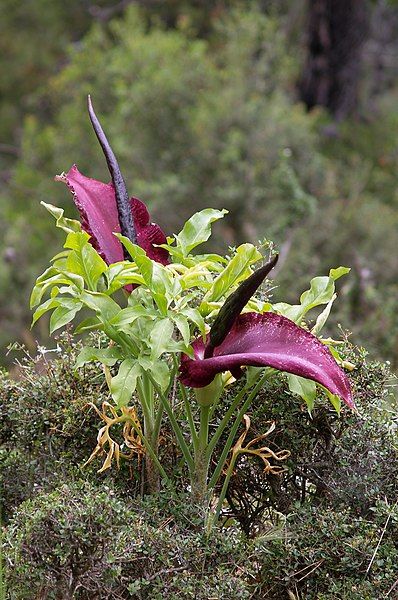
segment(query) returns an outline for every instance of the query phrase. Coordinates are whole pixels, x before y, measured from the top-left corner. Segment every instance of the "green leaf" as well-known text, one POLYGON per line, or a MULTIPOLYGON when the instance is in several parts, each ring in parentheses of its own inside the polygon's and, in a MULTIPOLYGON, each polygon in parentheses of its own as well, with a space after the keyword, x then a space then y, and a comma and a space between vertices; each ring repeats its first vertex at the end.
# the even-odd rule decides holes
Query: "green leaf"
POLYGON ((180 279, 181 285, 184 290, 192 289, 197 288, 204 290, 210 289, 213 277, 211 272, 207 269, 205 265, 201 263, 199 263, 188 269, 184 272, 180 279))
POLYGON ((56 268, 58 268, 54 263, 54 262, 67 258, 70 252, 70 249, 59 252, 58 254, 51 258, 51 261, 56 268))
POLYGON ((59 301, 55 298, 50 298, 42 304, 34 311, 32 319, 31 327, 33 327, 36 322, 48 311, 53 309, 59 306, 59 301))
POLYGON ((157 305, 160 311, 163 315, 167 315, 167 309, 171 302, 181 291, 181 287, 177 279, 174 279, 171 270, 167 270, 164 266, 150 259, 142 248, 134 244, 127 238, 117 233, 117 236, 130 254, 137 266, 143 278, 145 283, 157 305))
POLYGON ((311 331, 314 335, 318 335, 325 324, 330 314, 331 309, 334 301, 337 297, 337 294, 333 294, 333 296, 324 309, 319 315, 316 320, 316 322, 314 326, 311 331))
POLYGON ((217 272, 221 272, 222 266, 228 264, 228 259, 224 256, 218 254, 210 253, 211 254, 205 253, 207 254, 196 254, 192 256, 192 260, 196 263, 200 263, 204 264, 208 268, 217 272))
POLYGON ((351 269, 347 267, 340 266, 340 267, 334 269, 330 269, 329 276, 336 281, 338 279, 343 276, 347 274, 351 271, 351 269))
POLYGON ((224 217, 227 212, 224 208, 222 211, 208 208, 194 214, 185 224, 181 232, 176 237, 177 246, 181 248, 182 254, 186 256, 197 246, 208 240, 211 235, 211 224, 216 221, 224 217))
MULTIPOLYGON (((334 301, 335 287, 335 281, 350 271, 349 267, 339 267, 336 269, 331 269, 328 277, 315 277, 311 280, 310 289, 302 293, 300 297, 300 304, 296 304, 292 305, 281 302, 272 306, 276 311, 295 322, 299 323, 308 311, 322 304, 328 304, 334 301)), ((323 327, 322 321, 325 317, 325 322, 330 312, 331 305, 328 311, 320 319, 320 327, 323 327)))
POLYGON ((302 319, 303 315, 303 307, 300 305, 291 305, 287 303, 281 302, 273 305, 273 310, 279 314, 282 315, 296 323, 300 323, 302 319))
POLYGON ((291 374, 286 374, 288 382, 289 390, 293 393, 297 394, 306 402, 309 412, 311 413, 314 407, 316 396, 316 385, 314 381, 295 375, 291 374))
MULTIPOLYGON (((45 283, 53 281, 60 276, 58 269, 50 265, 36 280, 35 285, 32 290, 30 297, 30 307, 31 309, 39 304, 44 294, 43 287, 45 283)), ((55 285, 55 283, 52 284, 55 285)))
POLYGON ((71 219, 64 217, 64 210, 60 208, 44 202, 42 201, 41 203, 56 220, 56 226, 62 229, 68 233, 77 232, 81 232, 81 225, 79 221, 71 219))
POLYGON ((94 362, 100 362, 108 366, 113 366, 117 361, 122 359, 123 357, 121 350, 117 346, 113 346, 103 349, 92 347, 84 347, 78 356, 76 362, 75 367, 79 368, 87 363, 94 362))
POLYGON ((77 334, 89 331, 100 329, 102 328, 102 324, 101 323, 98 319, 97 317, 88 317, 78 324, 74 331, 77 334))
POLYGON ((72 249, 67 258, 66 263, 66 270, 81 276, 85 281, 89 290, 96 291, 99 278, 107 271, 107 266, 105 262, 88 241, 89 237, 84 233, 70 233, 65 244, 65 247, 72 249))
POLYGON ((83 304, 79 300, 72 298, 68 299, 64 299, 62 306, 58 306, 54 311, 51 316, 50 321, 50 334, 72 321, 78 311, 82 308, 83 304))
POLYGON ((234 256, 228 263, 224 270, 218 275, 209 291, 205 294, 204 301, 207 302, 218 301, 225 295, 251 274, 250 266, 264 257, 262 255, 254 245, 248 243, 243 244, 238 247, 234 256))
POLYGON ((126 237, 120 234, 115 234, 124 246, 136 264, 139 270, 143 277, 145 283, 150 290, 152 284, 153 270, 153 261, 147 256, 145 251, 139 246, 133 243, 126 237))
MULTIPOLYGON (((291 305, 284 303, 278 303, 273 305, 274 310, 297 323, 300 322, 308 311, 322 304, 327 304, 332 300, 335 293, 335 280, 349 272, 349 269, 345 267, 330 270, 330 276, 322 276, 313 278, 310 283, 310 289, 305 291, 301 296, 299 305, 291 305)), ((327 319, 328 313, 325 314, 327 319)))
POLYGON ((149 369, 155 381, 163 392, 168 388, 170 381, 170 373, 169 368, 166 361, 157 360, 152 363, 149 369))
POLYGON ((105 262, 90 243, 88 243, 83 246, 81 253, 82 263, 87 274, 87 278, 93 290, 95 290, 97 283, 99 279, 107 270, 107 265, 105 262))
MULTIPOLYGON (((336 348, 329 344, 327 344, 328 347, 332 355, 335 359, 338 364, 341 364, 343 360, 337 348, 336 348)), ((322 341, 325 342, 325 340, 322 341)))
POLYGON ((137 319, 141 317, 147 317, 151 319, 155 318, 157 316, 156 313, 149 313, 145 307, 141 305, 134 306, 130 306, 121 310, 115 317, 111 319, 111 324, 119 328, 123 328, 123 327, 132 323, 137 319))
POLYGON ((55 275, 59 275, 59 270, 53 266, 49 266, 36 280, 36 284, 39 284, 51 278, 55 275))
POLYGON ((311 280, 310 285, 310 289, 304 292, 300 297, 300 302, 302 307, 305 308, 305 312, 319 305, 330 301, 335 291, 334 280, 329 277, 324 276, 322 277, 316 277, 311 280))
POLYGON ((69 233, 64 244, 64 248, 68 248, 66 249, 81 251, 82 247, 87 243, 90 238, 89 234, 84 231, 80 231, 78 232, 73 232, 69 233))
POLYGON ((213 303, 202 302, 199 307, 200 313, 203 317, 212 317, 217 315, 219 311, 223 304, 222 302, 211 302, 213 303))
POLYGON ((169 311, 170 318, 173 320, 183 339, 185 345, 188 346, 190 341, 190 330, 189 323, 187 319, 183 314, 179 313, 173 313, 169 311))
POLYGON ((148 355, 142 355, 137 358, 144 372, 150 372, 150 373, 155 381, 162 391, 164 391, 169 387, 171 374, 168 366, 166 361, 162 360, 158 360, 152 361, 148 355))
POLYGON ((258 380, 259 376, 263 371, 264 373, 264 368, 262 367, 258 367, 250 366, 245 369, 246 379, 246 384, 248 388, 253 386, 256 381, 258 380))
POLYGON ((73 291, 77 296, 84 287, 84 281, 81 276, 70 273, 60 271, 50 266, 36 281, 36 283, 32 291, 30 299, 30 307, 32 308, 41 302, 42 297, 49 288, 63 284, 71 287, 71 296, 73 291))
POLYGON ((141 372, 141 367, 137 360, 132 358, 129 358, 124 360, 121 364, 117 375, 111 378, 111 391, 113 399, 119 408, 123 406, 127 406, 136 387, 137 379, 141 372))
POLYGON ((157 359, 165 352, 169 349, 174 329, 174 324, 168 317, 157 322, 153 328, 150 335, 151 359, 153 362, 157 359))
POLYGON ((338 396, 331 393, 328 389, 324 388, 323 388, 329 400, 335 409, 338 415, 340 415, 341 409, 341 400, 338 396))
POLYGON ((102 323, 109 323, 121 310, 120 306, 115 301, 105 294, 97 292, 93 292, 84 290, 80 297, 81 301, 89 308, 95 311, 102 323))
POLYGON ((203 318, 198 309, 194 308, 186 307, 182 309, 181 308, 180 313, 189 319, 193 323, 197 326, 204 340, 206 336, 206 329, 205 322, 203 318))
POLYGON ((130 262, 121 262, 119 263, 115 263, 109 266, 105 274, 107 281, 107 290, 109 294, 111 294, 123 287, 130 284, 135 285, 141 285, 145 283, 142 275, 138 272, 137 267, 130 262))

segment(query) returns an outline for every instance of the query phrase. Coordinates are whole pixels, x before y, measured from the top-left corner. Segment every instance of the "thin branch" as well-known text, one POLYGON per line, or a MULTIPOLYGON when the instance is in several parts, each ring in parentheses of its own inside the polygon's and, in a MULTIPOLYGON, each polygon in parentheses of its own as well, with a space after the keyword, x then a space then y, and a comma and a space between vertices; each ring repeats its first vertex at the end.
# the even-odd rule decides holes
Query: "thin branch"
POLYGON ((385 533, 389 522, 391 518, 391 511, 388 515, 388 516, 383 529, 376 547, 368 566, 365 576, 368 575, 373 563, 385 533))

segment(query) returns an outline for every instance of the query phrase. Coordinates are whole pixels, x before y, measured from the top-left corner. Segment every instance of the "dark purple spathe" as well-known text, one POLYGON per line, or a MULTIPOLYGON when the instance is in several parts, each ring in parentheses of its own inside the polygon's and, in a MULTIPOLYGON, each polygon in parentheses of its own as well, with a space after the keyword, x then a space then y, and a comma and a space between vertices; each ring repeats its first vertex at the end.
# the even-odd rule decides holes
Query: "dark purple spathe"
MULTIPOLYGON (((90 241, 108 264, 124 260, 123 246, 114 234, 121 231, 114 187, 112 183, 107 184, 87 177, 80 173, 74 164, 69 172, 56 178, 67 184, 72 194, 81 217, 82 227, 91 237, 90 241)), ((143 248, 151 259, 163 264, 169 264, 169 255, 166 249, 157 247, 157 245, 166 243, 166 236, 158 225, 150 222, 150 217, 145 204, 136 198, 131 198, 129 202, 136 233, 138 245, 143 248)))
POLYGON ((184 355, 181 362, 180 379, 187 386, 198 388, 208 385, 219 372, 232 371, 235 375, 242 366, 267 366, 313 380, 344 400, 349 407, 354 408, 349 380, 344 372, 338 365, 327 347, 314 336, 285 317, 268 312, 263 314, 253 313, 245 313, 239 316, 223 342, 215 349, 212 357, 204 358, 206 345, 201 339, 193 342, 194 360, 184 355))

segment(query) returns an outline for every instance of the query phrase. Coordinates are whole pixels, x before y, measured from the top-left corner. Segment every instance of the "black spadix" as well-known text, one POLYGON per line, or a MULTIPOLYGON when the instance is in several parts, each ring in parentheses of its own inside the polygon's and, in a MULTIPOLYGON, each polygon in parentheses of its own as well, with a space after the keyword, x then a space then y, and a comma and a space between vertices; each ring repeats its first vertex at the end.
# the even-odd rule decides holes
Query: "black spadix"
MULTIPOLYGON (((133 243, 137 244, 137 236, 132 214, 129 195, 127 191, 126 185, 116 158, 99 121, 95 113, 92 103, 90 95, 88 95, 88 111, 92 125, 98 140, 104 153, 115 191, 117 209, 121 233, 133 243)), ((127 260, 131 260, 126 250, 124 249, 124 256, 127 260)))
POLYGON ((277 262, 279 255, 275 255, 271 260, 261 267, 256 270, 246 279, 237 288, 227 299, 221 308, 210 330, 204 357, 208 358, 212 356, 215 348, 222 343, 231 329, 237 317, 277 262))

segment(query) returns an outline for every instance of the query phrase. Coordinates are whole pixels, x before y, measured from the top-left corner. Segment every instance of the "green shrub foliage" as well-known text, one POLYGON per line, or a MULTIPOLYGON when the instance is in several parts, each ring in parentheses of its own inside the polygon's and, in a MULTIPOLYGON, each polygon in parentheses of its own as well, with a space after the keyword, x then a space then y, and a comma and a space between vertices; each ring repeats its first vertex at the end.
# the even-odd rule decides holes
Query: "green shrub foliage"
POLYGON ((222 599, 249 599, 250 591, 245 579, 250 563, 246 566, 247 553, 235 529, 228 532, 216 531, 209 537, 202 531, 195 531, 186 507, 187 501, 167 498, 167 505, 160 497, 154 502, 120 502, 107 487, 100 489, 87 484, 64 485, 50 493, 43 493, 21 504, 9 525, 5 546, 8 561, 7 578, 9 597, 21 600, 42 597, 56 600, 74 598, 81 600, 103 599, 164 599, 205 600, 213 596, 222 599))
POLYGON ((314 505, 338 511, 349 506, 352 515, 368 518, 372 516, 372 508, 380 498, 393 505, 398 495, 398 462, 396 420, 396 401, 394 395, 396 380, 386 364, 366 361, 366 352, 346 343, 344 354, 355 367, 350 375, 358 408, 358 415, 343 409, 341 418, 337 416, 326 399, 318 398, 314 410, 309 415, 307 408, 297 402, 297 397, 288 390, 283 376, 279 377, 259 394, 252 408, 252 421, 254 426, 250 437, 255 437, 266 430, 270 419, 277 423, 277 427, 268 440, 274 449, 289 449, 291 453, 286 470, 281 477, 264 474, 261 463, 243 458, 231 482, 228 497, 230 505, 226 513, 237 518, 248 535, 255 535, 266 517, 272 518, 275 511, 288 515, 299 505, 314 505))
POLYGON ((396 566, 398 558, 397 507, 381 500, 372 509, 372 518, 354 517, 348 507, 342 507, 338 510, 332 510, 328 507, 302 506, 291 513, 286 524, 286 535, 277 540, 263 540, 259 554, 262 573, 262 597, 278 600, 291 594, 296 598, 305 598, 309 600, 371 600, 384 598, 393 587, 396 580, 396 566))
POLYGON ((40 491, 56 486, 63 480, 93 477, 97 481, 104 478, 111 487, 115 478, 129 481, 133 490, 135 483, 135 470, 113 471, 102 476, 95 473, 100 464, 82 468, 95 446, 100 421, 88 404, 90 401, 99 407, 104 400, 108 399, 108 393, 103 374, 95 365, 76 370, 75 365, 77 355, 81 348, 80 344, 72 344, 70 337, 67 333, 57 340, 58 353, 44 352, 35 359, 25 355, 14 372, 15 379, 11 379, 3 373, 1 377, 0 390, 0 478, 2 519, 7 520, 19 503, 34 496, 40 491))

